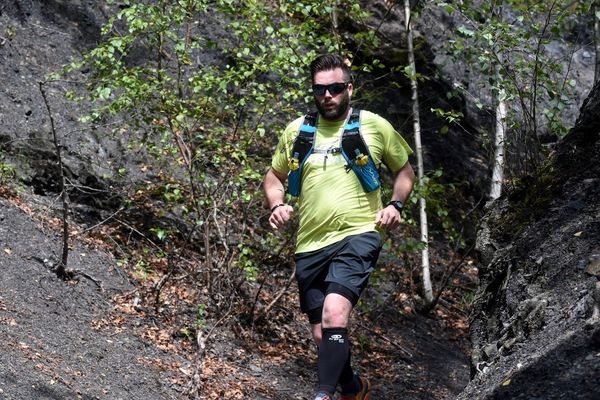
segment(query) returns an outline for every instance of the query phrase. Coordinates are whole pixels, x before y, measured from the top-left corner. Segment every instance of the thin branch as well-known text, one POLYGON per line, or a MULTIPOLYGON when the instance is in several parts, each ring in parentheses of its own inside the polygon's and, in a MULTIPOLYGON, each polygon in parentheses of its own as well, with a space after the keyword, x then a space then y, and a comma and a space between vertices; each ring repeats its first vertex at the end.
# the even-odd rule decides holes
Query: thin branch
POLYGON ((61 146, 58 139, 54 120, 44 87, 45 82, 39 80, 38 85, 50 120, 52 137, 58 161, 59 175, 59 185, 62 203, 62 225, 63 229, 62 236, 62 253, 60 262, 56 269, 57 276, 62 279, 66 279, 70 276, 66 271, 68 261, 69 249, 68 245, 69 239, 69 227, 68 223, 69 203, 68 195, 65 188, 65 178, 61 152, 61 146))
POLYGON ((126 208, 122 207, 115 212, 111 215, 100 222, 92 226, 87 228, 80 233, 81 234, 87 233, 88 232, 104 224, 111 219, 115 217, 117 217, 115 216, 126 208))
POLYGON ((115 221, 130 229, 131 231, 136 233, 143 237, 146 240, 155 248, 158 250, 162 251, 162 248, 155 243, 149 238, 137 229, 124 221, 123 221, 119 219, 115 219, 115 221))
POLYGON ((468 257, 475 246, 473 243, 470 248, 465 252, 461 258, 452 268, 447 274, 440 285, 437 293, 432 302, 424 307, 424 312, 426 313, 433 309, 438 302, 443 291, 446 287, 449 281, 454 274, 463 264, 466 258, 468 257))
POLYGON ((391 344, 405 354, 409 358, 399 357, 402 359, 409 362, 412 361, 409 359, 413 358, 413 354, 397 342, 389 338, 383 334, 359 322, 357 322, 357 326, 358 325, 363 329, 367 330, 373 334, 391 344))
MULTIPOLYGON (((393 8, 396 6, 397 0, 393 0, 395 1, 391 1, 389 6, 388 7, 384 16, 380 21, 376 28, 374 30, 374 34, 379 34, 380 29, 383 24, 387 18, 390 14, 393 8)), ((364 43, 365 39, 363 38, 356 47, 355 54, 358 54, 360 49, 364 43)), ((368 26, 364 21, 362 21, 363 25, 369 28, 369 29, 373 29, 374 28, 368 26)), ((392 41, 390 39, 386 37, 386 41, 387 39, 389 43, 390 42, 392 41)))
POLYGON ((263 311, 263 314, 266 315, 271 309, 279 300, 291 285, 295 278, 296 268, 294 264, 294 267, 286 284, 279 292, 271 302, 267 305, 263 311))

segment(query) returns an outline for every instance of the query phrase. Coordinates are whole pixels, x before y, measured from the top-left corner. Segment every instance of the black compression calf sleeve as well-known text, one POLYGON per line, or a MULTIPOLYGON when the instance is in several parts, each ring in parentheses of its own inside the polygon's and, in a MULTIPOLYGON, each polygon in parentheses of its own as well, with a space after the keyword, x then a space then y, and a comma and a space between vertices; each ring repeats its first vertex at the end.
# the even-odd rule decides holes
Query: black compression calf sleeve
POLYGON ((349 356, 350 346, 348 338, 348 330, 345 328, 326 328, 322 330, 322 339, 318 354, 318 364, 319 390, 326 392, 332 395, 335 391, 338 381, 347 361, 349 356))
POLYGON ((344 367, 341 373, 339 378, 339 382, 340 384, 344 384, 352 381, 354 376, 353 371, 351 365, 351 360, 352 356, 351 351, 349 348, 348 356, 344 365, 344 367))
POLYGON ((350 349, 347 360, 345 364, 339 379, 339 382, 341 389, 342 394, 354 394, 359 392, 361 388, 360 380, 356 374, 354 374, 351 364, 352 353, 350 349))

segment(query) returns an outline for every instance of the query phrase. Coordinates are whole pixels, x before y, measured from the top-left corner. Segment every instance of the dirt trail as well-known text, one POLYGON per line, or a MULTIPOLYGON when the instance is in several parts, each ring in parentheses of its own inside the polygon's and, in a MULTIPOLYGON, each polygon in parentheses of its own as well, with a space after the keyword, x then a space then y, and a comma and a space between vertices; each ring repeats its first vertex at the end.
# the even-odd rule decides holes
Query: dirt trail
MULTIPOLYGON (((56 278, 42 261, 58 254, 60 238, 49 229, 7 200, 0 197, 0 399, 186 399, 194 369, 195 351, 186 337, 165 337, 160 321, 145 313, 136 311, 132 301, 136 288, 110 254, 78 244, 71 250, 70 266, 95 278, 103 286, 101 292, 92 280, 80 277, 78 282, 65 283, 56 278)), ((236 321, 230 321, 215 331, 210 340, 200 377, 200 399, 310 399, 315 383, 315 356, 304 318, 294 309, 295 295, 293 287, 275 310, 272 324, 264 324, 251 333, 240 329, 236 321), (278 315, 287 315, 289 320, 277 321, 278 315)), ((468 359, 462 349, 467 347, 461 331, 448 325, 444 318, 401 315, 397 310, 383 309, 376 323, 359 310, 352 337, 358 368, 370 376, 375 384, 373 399, 452 399, 468 382, 468 359)))

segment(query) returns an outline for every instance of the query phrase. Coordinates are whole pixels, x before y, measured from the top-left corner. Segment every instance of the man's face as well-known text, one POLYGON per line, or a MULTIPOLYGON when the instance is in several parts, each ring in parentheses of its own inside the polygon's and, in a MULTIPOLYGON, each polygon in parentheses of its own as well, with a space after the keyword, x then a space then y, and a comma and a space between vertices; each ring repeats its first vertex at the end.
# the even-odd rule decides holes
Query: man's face
POLYGON ((343 90, 337 94, 335 89, 342 89, 342 85, 326 86, 334 84, 347 84, 341 67, 336 69, 317 72, 314 77, 313 83, 313 87, 320 85, 324 85, 328 88, 322 93, 316 92, 314 96, 316 107, 323 118, 330 120, 340 120, 345 118, 349 108, 349 104, 353 88, 351 83, 343 86, 343 90))

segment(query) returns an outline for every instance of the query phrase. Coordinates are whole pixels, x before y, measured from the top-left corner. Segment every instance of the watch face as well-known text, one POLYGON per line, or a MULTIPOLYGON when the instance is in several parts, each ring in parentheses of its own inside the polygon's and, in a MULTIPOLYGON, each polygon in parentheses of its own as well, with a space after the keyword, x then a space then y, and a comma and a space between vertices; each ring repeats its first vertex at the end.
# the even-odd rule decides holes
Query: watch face
POLYGON ((402 211, 403 207, 403 203, 400 201, 391 201, 390 204, 394 206, 398 211, 402 211))

